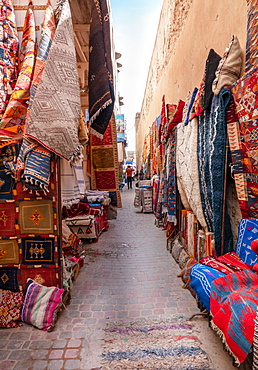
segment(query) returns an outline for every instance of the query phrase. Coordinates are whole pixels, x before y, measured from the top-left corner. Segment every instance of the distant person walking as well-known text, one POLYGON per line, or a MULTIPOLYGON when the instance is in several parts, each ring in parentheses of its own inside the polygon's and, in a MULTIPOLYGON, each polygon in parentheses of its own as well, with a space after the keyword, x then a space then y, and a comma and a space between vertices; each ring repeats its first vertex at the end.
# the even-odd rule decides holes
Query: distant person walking
POLYGON ((128 189, 130 189, 128 188, 132 189, 132 178, 134 170, 130 165, 128 165, 125 172, 126 172, 126 174, 128 189))

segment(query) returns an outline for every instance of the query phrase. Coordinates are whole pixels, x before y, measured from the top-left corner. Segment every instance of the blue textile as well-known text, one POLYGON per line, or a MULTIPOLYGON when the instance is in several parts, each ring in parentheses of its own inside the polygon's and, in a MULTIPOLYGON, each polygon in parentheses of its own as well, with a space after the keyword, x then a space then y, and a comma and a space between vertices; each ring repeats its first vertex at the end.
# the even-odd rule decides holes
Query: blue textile
POLYGON ((184 125, 187 125, 188 124, 190 119, 190 115, 192 110, 195 99, 198 92, 198 88, 195 88, 193 91, 188 107, 186 118, 184 122, 184 125))
MULTIPOLYGON (((199 173, 201 196, 203 210, 209 231, 214 233, 215 250, 218 256, 221 255, 222 216, 224 189, 224 179, 226 151, 227 130, 226 125, 226 109, 231 97, 231 90, 223 88, 219 95, 214 95, 210 112, 204 111, 203 117, 202 115, 199 121, 198 144, 198 155, 199 173)), ((224 253, 232 251, 232 232, 228 222, 224 240, 225 246, 224 253)))
POLYGON ((6 266, 7 267, 0 267, 0 289, 7 290, 9 290, 13 292, 17 292, 19 291, 18 280, 18 268, 14 267, 10 267, 6 266))
POLYGON ((190 286, 196 293, 200 306, 204 307, 208 311, 210 311, 210 301, 211 287, 211 283, 216 279, 225 276, 225 274, 208 266, 204 265, 200 263, 196 263, 191 269, 190 272, 190 279, 191 281, 190 286))
POLYGON ((167 194, 168 204, 167 208, 168 214, 168 221, 173 222, 175 226, 177 222, 176 204, 177 200, 177 193, 176 172, 176 159, 175 155, 176 141, 176 127, 174 127, 171 132, 171 135, 169 139, 168 145, 170 150, 168 156, 169 169, 168 170, 168 182, 167 187, 168 191, 167 194))
POLYGON ((13 195, 12 190, 14 186, 14 181, 10 175, 6 173, 6 168, 4 165, 0 165, 0 199, 13 199, 13 195))
POLYGON ((252 251, 251 246, 251 242, 256 239, 258 239, 258 220, 256 219, 242 219, 239 225, 238 230, 238 238, 235 252, 236 252, 243 262, 249 265, 253 266, 258 262, 258 258, 256 253, 252 251))

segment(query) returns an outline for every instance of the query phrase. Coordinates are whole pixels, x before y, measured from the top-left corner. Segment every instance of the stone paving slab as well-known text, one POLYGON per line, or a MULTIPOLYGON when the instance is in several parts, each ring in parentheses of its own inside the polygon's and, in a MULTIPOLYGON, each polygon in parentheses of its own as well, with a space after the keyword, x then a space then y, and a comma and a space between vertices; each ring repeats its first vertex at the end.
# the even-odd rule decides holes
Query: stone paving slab
MULTIPOLYGON (((103 336, 103 329, 108 321, 116 320, 158 319, 181 315, 187 317, 199 312, 195 301, 188 290, 182 289, 182 281, 177 276, 181 271, 166 248, 165 232, 154 225, 154 215, 139 213, 133 206, 134 190, 126 190, 122 193, 123 209, 118 211, 118 219, 110 222, 110 229, 100 236, 98 243, 86 244, 87 257, 85 265, 81 270, 72 290, 71 303, 62 313, 53 332, 49 333, 37 329, 25 324, 16 329, 0 329, 0 370, 19 370, 57 370, 61 369, 74 370, 81 369, 90 370, 100 366, 101 343, 103 336)), ((214 361, 214 370, 233 370, 230 357, 222 351, 222 346, 220 341, 208 327, 207 320, 200 319, 199 324, 204 339, 209 345, 206 350, 218 360, 214 361)))

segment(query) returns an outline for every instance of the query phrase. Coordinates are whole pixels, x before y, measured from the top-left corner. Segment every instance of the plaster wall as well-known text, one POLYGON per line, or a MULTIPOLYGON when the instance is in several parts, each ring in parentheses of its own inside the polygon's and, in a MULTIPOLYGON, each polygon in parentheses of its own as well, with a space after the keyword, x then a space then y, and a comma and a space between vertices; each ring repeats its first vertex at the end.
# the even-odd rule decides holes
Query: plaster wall
POLYGON ((162 98, 163 94, 167 103, 178 103, 179 99, 185 100, 188 92, 199 86, 203 75, 206 60, 210 49, 213 48, 218 54, 222 56, 226 47, 230 41, 233 34, 237 35, 243 51, 243 59, 245 54, 247 11, 247 4, 246 0, 164 0, 157 34, 149 69, 146 87, 140 114, 136 123, 136 154, 137 166, 141 165, 141 154, 145 138, 153 121, 158 117, 161 111, 162 98))

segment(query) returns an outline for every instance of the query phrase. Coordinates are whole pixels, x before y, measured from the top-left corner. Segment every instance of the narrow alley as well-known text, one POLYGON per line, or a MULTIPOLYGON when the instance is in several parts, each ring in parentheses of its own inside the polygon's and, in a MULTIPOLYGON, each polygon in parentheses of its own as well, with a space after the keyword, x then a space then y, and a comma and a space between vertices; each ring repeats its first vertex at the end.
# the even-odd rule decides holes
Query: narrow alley
MULTIPOLYGON (((104 369, 122 369, 133 370, 132 365, 117 367, 118 361, 106 361, 107 365, 103 361, 103 344, 115 342, 115 339, 108 340, 108 332, 104 329, 116 322, 133 327, 138 322, 152 322, 154 326, 159 322, 170 320, 186 321, 191 315, 199 312, 194 299, 188 290, 182 289, 182 280, 176 276, 181 271, 166 248, 166 240, 164 231, 160 228, 155 227, 153 214, 140 213, 133 207, 134 189, 125 189, 122 193, 123 208, 118 212, 118 219, 110 222, 110 227, 108 231, 102 234, 98 242, 86 245, 86 262, 72 288, 72 296, 70 304, 62 313, 53 332, 47 333, 25 324, 16 329, 1 329, 0 370, 34 370, 83 369, 87 370, 104 369)), ((179 357, 179 366, 167 367, 174 357, 168 357, 167 366, 157 367, 159 369, 201 369, 228 370, 233 369, 231 358, 224 351, 220 340, 208 326, 208 320, 197 315, 191 322, 193 326, 191 335, 198 338, 201 349, 207 353, 209 359, 207 363, 201 367, 197 367, 193 364, 197 361, 195 355, 191 366, 185 367, 181 366, 179 357)), ((128 346, 130 341, 125 334, 120 341, 123 352, 128 346)), ((146 365, 140 365, 137 369, 155 369, 147 366, 147 360, 146 365)), ((167 341, 163 332, 157 340, 167 341)), ((147 347, 153 344, 147 342, 147 347)))

